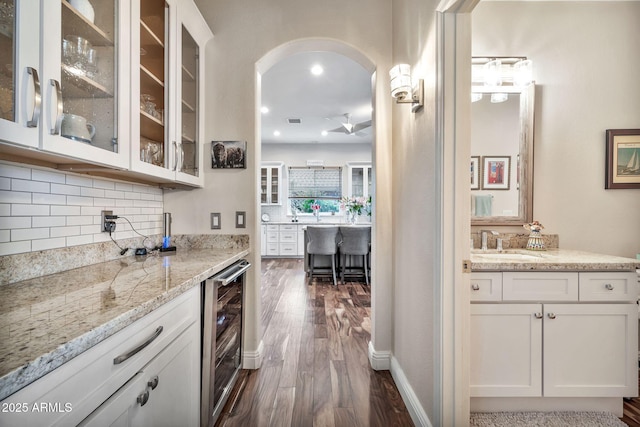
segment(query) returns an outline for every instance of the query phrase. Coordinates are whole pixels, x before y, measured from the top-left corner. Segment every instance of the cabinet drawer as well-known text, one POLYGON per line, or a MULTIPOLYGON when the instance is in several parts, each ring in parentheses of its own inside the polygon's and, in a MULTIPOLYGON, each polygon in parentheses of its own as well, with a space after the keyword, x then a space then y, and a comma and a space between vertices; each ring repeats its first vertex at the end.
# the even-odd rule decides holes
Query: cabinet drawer
POLYGON ((279 251, 278 248, 279 247, 278 243, 273 243, 269 242, 268 244, 267 242, 266 254, 270 256, 277 256, 279 255, 279 251))
POLYGON ((584 273, 579 273, 579 295, 580 301, 625 301, 635 302, 638 298, 638 276, 633 272, 586 272, 584 273))
POLYGON ((578 273, 554 272, 503 272, 503 288, 502 292, 504 301, 578 301, 578 273))
POLYGON ((279 232, 288 231, 296 232, 297 230, 297 225, 293 224, 281 224, 279 227, 279 232))
POLYGON ((481 301, 500 301, 502 298, 502 273, 498 272, 491 273, 471 273, 471 290, 470 299, 472 302, 481 301))
POLYGON ((147 315, 108 338, 31 384, 6 398, 3 402, 29 402, 29 407, 38 402, 56 402, 71 403, 72 411, 65 413, 50 412, 2 414, 3 425, 76 425, 107 399, 132 377, 157 354, 192 324, 199 320, 200 305, 199 301, 199 287, 195 287, 184 294, 147 315), (145 342, 152 336, 159 326, 163 326, 162 332, 151 343, 134 355, 119 364, 114 364, 115 358, 128 352, 145 342))
POLYGON ((295 243, 297 238, 297 232, 293 231, 280 231, 279 236, 279 240, 280 242, 295 243))
POLYGON ((278 232, 279 230, 279 226, 276 224, 268 224, 267 227, 267 231, 274 232, 278 232))
POLYGON ((282 243, 278 246, 280 246, 279 250, 279 254, 283 256, 293 256, 297 255, 297 247, 296 243, 282 243))
POLYGON ((278 242, 278 237, 279 233, 277 232, 267 231, 266 235, 267 241, 268 242, 278 242))

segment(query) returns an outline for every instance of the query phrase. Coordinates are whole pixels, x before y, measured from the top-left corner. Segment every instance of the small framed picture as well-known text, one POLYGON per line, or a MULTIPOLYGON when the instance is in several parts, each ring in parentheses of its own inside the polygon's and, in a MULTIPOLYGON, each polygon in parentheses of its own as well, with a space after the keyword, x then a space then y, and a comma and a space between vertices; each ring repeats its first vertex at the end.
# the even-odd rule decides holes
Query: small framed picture
POLYGON ((212 169, 246 169, 246 141, 212 141, 211 148, 212 169))
POLYGON ((608 129, 606 132, 606 164, 605 189, 640 189, 640 129, 608 129))
POLYGON ((480 190, 480 156, 472 156, 470 166, 470 178, 471 190, 480 190))
POLYGON ((483 178, 482 185, 482 189, 487 190, 510 190, 510 156, 482 156, 482 174, 483 178))

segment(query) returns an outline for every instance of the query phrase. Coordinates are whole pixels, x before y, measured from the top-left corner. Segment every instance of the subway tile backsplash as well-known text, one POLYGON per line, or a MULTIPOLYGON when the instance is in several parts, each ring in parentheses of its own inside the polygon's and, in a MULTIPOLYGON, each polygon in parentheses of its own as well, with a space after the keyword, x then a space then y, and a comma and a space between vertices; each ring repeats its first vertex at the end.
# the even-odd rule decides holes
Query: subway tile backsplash
MULTIPOLYGON (((114 214, 128 219, 139 234, 152 236, 162 233, 163 194, 161 189, 149 186, 32 167, 19 164, 2 162, 0 166, 0 256, 110 241, 109 234, 101 232, 101 210, 112 210, 114 214)), ((125 219, 119 219, 113 237, 116 241, 139 236, 125 219)))

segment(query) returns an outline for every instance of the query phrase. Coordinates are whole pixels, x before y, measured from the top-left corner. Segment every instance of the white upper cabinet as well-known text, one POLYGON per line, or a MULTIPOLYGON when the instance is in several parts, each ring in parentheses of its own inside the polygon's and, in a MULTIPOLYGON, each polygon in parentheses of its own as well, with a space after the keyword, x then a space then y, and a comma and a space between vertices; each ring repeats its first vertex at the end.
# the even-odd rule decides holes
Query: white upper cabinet
POLYGON ((38 129, 41 117, 41 69, 39 61, 39 46, 40 28, 32 23, 39 22, 40 12, 38 0, 0 0, 0 140, 14 144, 35 148, 39 147, 39 138, 38 129))
POLYGON ((126 1, 108 0, 91 3, 87 0, 60 1, 50 0, 41 2, 43 16, 41 40, 42 73, 41 77, 42 101, 42 118, 40 122, 41 150, 86 161, 90 163, 122 168, 128 167, 129 160, 128 129, 129 115, 127 103, 118 101, 128 96, 129 80, 129 66, 122 58, 127 58, 130 46, 126 29, 130 18, 126 1))
POLYGON ((353 197, 362 197, 366 199, 372 195, 372 184, 371 163, 355 162, 347 162, 348 178, 348 196, 353 197))
POLYGON ((203 124, 204 86, 202 77, 204 73, 204 45, 213 36, 195 5, 190 1, 179 2, 174 0, 137 0, 132 3, 132 18, 138 25, 133 25, 132 44, 141 48, 132 53, 132 110, 140 113, 132 115, 131 138, 132 142, 131 159, 131 170, 169 181, 174 181, 195 186, 202 186, 204 181, 203 168, 203 124))
POLYGON ((80 171, 87 165, 103 167, 102 171, 117 176, 161 183, 177 182, 191 186, 203 186, 204 46, 213 35, 192 0, 40 0, 0 0, 0 152, 34 161, 40 160, 80 171))

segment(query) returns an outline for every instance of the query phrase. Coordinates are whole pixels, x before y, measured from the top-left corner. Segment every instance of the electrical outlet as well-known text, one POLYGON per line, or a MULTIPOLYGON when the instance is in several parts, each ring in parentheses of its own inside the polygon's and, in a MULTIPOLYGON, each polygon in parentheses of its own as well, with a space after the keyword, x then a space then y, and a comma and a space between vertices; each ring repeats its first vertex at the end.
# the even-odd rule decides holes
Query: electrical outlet
POLYGON ((101 224, 102 226, 101 231, 104 232, 110 232, 114 231, 115 227, 110 223, 113 223, 113 220, 107 220, 106 217, 108 215, 113 215, 113 211, 109 210, 105 210, 101 211, 101 224))

